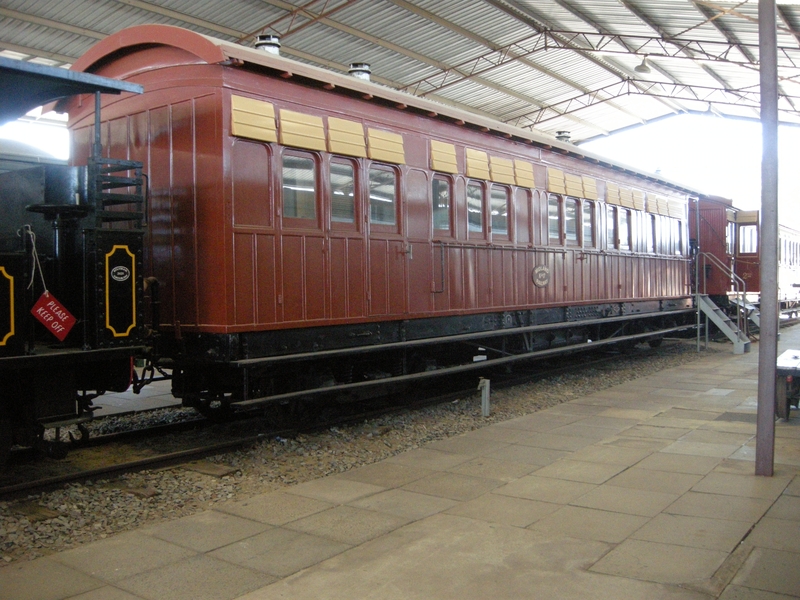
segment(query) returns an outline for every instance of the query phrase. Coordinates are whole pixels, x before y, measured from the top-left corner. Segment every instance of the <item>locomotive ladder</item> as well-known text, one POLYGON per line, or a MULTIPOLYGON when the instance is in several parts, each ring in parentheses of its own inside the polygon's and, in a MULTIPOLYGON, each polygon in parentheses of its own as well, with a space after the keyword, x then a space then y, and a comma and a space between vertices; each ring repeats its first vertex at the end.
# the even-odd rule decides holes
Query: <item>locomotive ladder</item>
POLYGON ((707 294, 697 294, 698 305, 698 309, 720 329, 734 344, 734 354, 741 354, 749 352, 751 343, 745 332, 741 329, 711 300, 707 294))
POLYGON ((143 167, 142 162, 119 159, 91 157, 88 164, 89 202, 94 208, 95 228, 99 229, 115 223, 128 223, 129 230, 142 230, 145 220, 145 204, 143 167), (127 205, 128 210, 116 210, 111 207, 127 205))

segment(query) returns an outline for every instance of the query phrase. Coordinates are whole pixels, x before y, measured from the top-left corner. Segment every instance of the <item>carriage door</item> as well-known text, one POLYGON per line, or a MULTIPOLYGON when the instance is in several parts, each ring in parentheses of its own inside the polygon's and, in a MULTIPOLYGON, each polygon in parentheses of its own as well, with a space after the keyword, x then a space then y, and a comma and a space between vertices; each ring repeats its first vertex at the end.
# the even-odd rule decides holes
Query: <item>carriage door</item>
POLYGON ((759 236, 758 211, 742 211, 736 214, 737 237, 735 267, 736 274, 744 280, 748 293, 760 291, 759 246, 759 236))
POLYGON ((412 252, 401 235, 402 210, 401 203, 400 169, 396 167, 372 162, 367 170, 367 187, 368 191, 367 218, 369 229, 369 292, 368 303, 370 315, 401 315, 405 313, 406 254, 412 252))
MULTIPOLYGON (((409 282, 408 289, 408 307, 410 314, 433 311, 431 227, 432 212, 429 197, 430 186, 427 173, 419 170, 410 170, 406 173, 405 184, 405 193, 407 220, 407 237, 408 243, 406 256, 409 282)), ((448 183, 439 177, 435 182, 437 190, 448 183)), ((445 218, 449 228, 449 220, 445 214, 445 218)))

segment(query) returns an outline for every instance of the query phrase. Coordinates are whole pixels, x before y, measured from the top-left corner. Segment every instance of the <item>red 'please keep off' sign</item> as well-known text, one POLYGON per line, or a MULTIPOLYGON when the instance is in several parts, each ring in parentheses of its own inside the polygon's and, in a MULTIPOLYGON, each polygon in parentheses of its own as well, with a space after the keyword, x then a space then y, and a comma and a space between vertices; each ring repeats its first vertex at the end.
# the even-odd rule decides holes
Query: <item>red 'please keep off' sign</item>
POLYGON ((53 295, 45 291, 30 311, 37 320, 39 320, 60 342, 64 340, 76 322, 76 318, 65 308, 61 304, 53 295))

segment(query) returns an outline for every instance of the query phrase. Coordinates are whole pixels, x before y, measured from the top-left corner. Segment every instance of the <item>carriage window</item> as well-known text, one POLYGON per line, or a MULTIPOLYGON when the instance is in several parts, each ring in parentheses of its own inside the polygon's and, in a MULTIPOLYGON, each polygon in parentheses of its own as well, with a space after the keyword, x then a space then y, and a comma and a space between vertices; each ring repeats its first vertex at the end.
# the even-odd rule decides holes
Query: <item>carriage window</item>
POLYGON ((373 166, 369 170, 369 188, 370 222, 374 224, 395 226, 397 222, 396 195, 396 175, 394 171, 388 168, 381 168, 373 166))
POLYGON ((474 183, 470 183, 467 187, 468 231, 474 233, 483 232, 483 191, 481 185, 474 183))
POLYGON ((497 186, 493 186, 491 192, 491 224, 493 236, 503 236, 508 237, 508 189, 497 186))
POLYGON ((726 253, 733 256, 735 248, 735 224, 732 222, 728 222, 726 229, 726 253))
POLYGON ((560 244, 561 238, 561 232, 560 209, 558 196, 550 195, 548 201, 548 235, 550 240, 560 244))
POLYGON ((607 248, 612 249, 617 247, 616 224, 616 209, 612 206, 607 206, 607 248))
POLYGON ((757 229, 756 225, 742 225, 739 229, 739 253, 755 253, 758 247, 757 238, 757 229))
POLYGON ((578 241, 578 200, 573 198, 568 198, 564 200, 565 216, 565 237, 567 244, 577 245, 578 241))
POLYGON ((682 254, 682 246, 683 230, 681 226, 681 221, 677 219, 670 219, 671 223, 671 235, 673 247, 673 253, 677 255, 682 254))
POLYGON ((651 214, 652 215, 648 215, 648 221, 646 224, 646 236, 647 252, 652 253, 656 253, 656 244, 657 222, 656 216, 651 214))
POLYGON ((435 176, 432 181, 432 196, 433 226, 434 230, 441 231, 450 231, 451 188, 448 180, 443 177, 435 176))
POLYGON ((331 161, 330 167, 331 203, 331 219, 333 222, 348 223, 355 223, 355 186, 354 169, 352 164, 348 162, 331 161))
POLYGON ((316 219, 316 187, 315 166, 314 159, 286 154, 283 158, 283 180, 282 184, 283 194, 283 216, 287 218, 316 219))
POLYGON ((620 209, 619 214, 619 222, 618 226, 619 234, 619 248, 623 250, 630 250, 630 217, 631 215, 630 210, 624 209, 620 209))
POLYGON ((594 247, 595 244, 594 239, 594 203, 590 201, 583 201, 583 208, 582 220, 583 226, 583 247, 594 247))

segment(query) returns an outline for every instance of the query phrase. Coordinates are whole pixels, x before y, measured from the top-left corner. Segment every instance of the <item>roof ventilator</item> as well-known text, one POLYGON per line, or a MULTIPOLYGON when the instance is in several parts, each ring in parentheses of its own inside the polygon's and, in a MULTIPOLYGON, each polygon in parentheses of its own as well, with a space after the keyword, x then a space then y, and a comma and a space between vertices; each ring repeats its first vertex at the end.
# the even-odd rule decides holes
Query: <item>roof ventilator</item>
POLYGON ((265 34, 263 35, 258 35, 254 44, 254 48, 259 49, 271 54, 279 55, 281 44, 279 35, 265 34))
POLYGON ((371 69, 369 63, 358 62, 349 64, 349 74, 354 77, 363 80, 370 81, 371 73, 371 69))
POLYGON ((560 141, 569 143, 571 140, 571 135, 570 131, 566 131, 562 130, 563 131, 557 131, 556 134, 556 139, 560 141))

